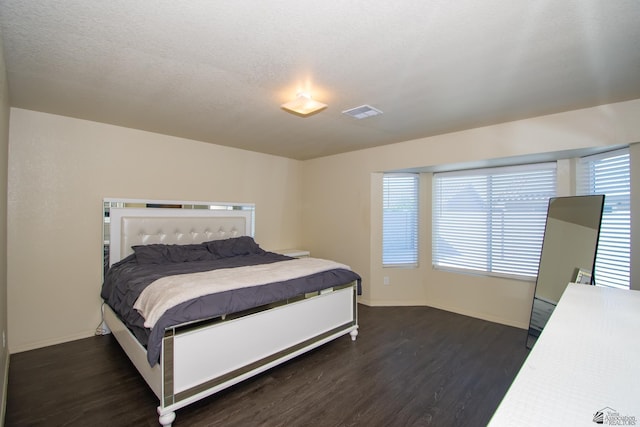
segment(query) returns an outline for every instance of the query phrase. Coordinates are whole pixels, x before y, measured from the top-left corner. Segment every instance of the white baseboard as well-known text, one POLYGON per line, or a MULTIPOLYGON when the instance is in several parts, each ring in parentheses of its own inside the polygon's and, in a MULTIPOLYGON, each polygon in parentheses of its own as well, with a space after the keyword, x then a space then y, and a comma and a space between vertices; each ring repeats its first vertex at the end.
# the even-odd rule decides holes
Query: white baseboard
POLYGON ((464 310, 446 305, 441 305, 432 303, 427 305, 431 306, 431 307, 467 316, 500 324, 514 327, 522 329, 528 329, 529 325, 521 322, 515 321, 511 319, 507 319, 500 317, 491 315, 486 313, 464 310))
POLYGON ((367 305, 374 307, 378 307, 401 306, 430 306, 426 302, 417 300, 409 300, 411 301, 403 300, 368 300, 367 305))
POLYGON ((524 323, 491 315, 486 313, 464 310, 448 305, 415 300, 410 301, 402 300, 374 300, 359 298, 358 302, 368 306, 375 307, 398 306, 426 306, 442 310, 491 322, 523 329, 528 329, 528 323, 524 323))
POLYGON ((371 306, 370 300, 368 298, 364 298, 360 296, 357 297, 357 302, 364 305, 369 306, 371 306))
POLYGON ((23 343, 19 345, 10 347, 10 353, 13 354, 45 347, 90 337, 95 335, 95 329, 93 329, 88 331, 84 331, 80 333, 38 341, 31 342, 27 343, 23 343))

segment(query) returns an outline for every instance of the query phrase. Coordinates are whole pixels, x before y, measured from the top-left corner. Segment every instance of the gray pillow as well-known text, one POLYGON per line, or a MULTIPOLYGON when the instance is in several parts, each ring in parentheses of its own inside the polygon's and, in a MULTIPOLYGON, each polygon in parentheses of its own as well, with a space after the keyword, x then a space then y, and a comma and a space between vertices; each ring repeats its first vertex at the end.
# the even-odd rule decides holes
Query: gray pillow
POLYGON ((225 258, 253 254, 260 254, 265 253, 254 240, 251 236, 242 236, 241 237, 210 241, 204 243, 212 254, 218 258, 225 258))
POLYGON ((150 245, 139 245, 131 247, 135 252, 136 259, 139 264, 164 264, 173 263, 190 262, 216 259, 215 255, 210 252, 204 244, 169 245, 163 244, 152 244, 150 245))

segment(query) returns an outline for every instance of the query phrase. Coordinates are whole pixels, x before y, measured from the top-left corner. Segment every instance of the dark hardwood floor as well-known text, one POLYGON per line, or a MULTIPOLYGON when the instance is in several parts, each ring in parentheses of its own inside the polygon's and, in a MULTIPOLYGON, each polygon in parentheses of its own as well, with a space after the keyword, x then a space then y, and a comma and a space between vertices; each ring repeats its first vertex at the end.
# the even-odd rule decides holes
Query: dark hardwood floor
MULTIPOLYGON (((360 305, 359 310, 360 333, 356 343, 346 336, 256 377, 178 411, 175 426, 485 426, 490 419, 528 353, 525 347, 526 331, 426 307, 369 307, 360 305)), ((10 426, 158 426, 156 411, 157 400, 111 335, 94 337, 49 347, 11 355, 5 425, 10 426)))

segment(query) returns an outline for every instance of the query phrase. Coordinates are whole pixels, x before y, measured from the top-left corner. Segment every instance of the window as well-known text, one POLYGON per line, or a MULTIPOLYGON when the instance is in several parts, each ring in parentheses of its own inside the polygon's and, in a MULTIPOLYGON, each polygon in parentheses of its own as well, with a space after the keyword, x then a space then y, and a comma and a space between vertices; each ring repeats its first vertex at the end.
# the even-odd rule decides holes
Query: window
POLYGON ((628 149, 625 149, 582 158, 579 162, 578 173, 578 194, 605 194, 605 200, 594 275, 596 284, 606 286, 621 288, 629 288, 630 280, 630 164, 628 149))
POLYGON ((385 174, 383 178, 383 266, 416 266, 418 262, 418 174, 385 174))
POLYGON ((441 173, 434 174, 433 250, 433 263, 436 268, 459 269, 534 278, 537 274, 541 248, 543 239, 549 198, 556 196, 556 163, 539 164, 441 173))

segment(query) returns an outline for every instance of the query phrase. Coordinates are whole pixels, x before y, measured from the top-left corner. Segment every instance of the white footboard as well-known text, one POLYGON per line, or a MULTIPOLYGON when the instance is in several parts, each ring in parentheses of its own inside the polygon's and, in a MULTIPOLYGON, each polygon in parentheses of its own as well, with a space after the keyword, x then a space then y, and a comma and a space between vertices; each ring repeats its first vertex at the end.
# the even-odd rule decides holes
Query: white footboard
POLYGON ((186 330, 168 330, 163 340, 161 364, 153 368, 149 367, 144 350, 127 329, 123 331, 116 317, 110 312, 104 315, 108 325, 142 375, 161 400, 158 409, 160 424, 170 425, 176 416, 174 411, 282 363, 338 337, 351 333, 353 340, 357 334, 357 308, 355 283, 344 287, 326 291, 317 295, 237 318, 186 330))

